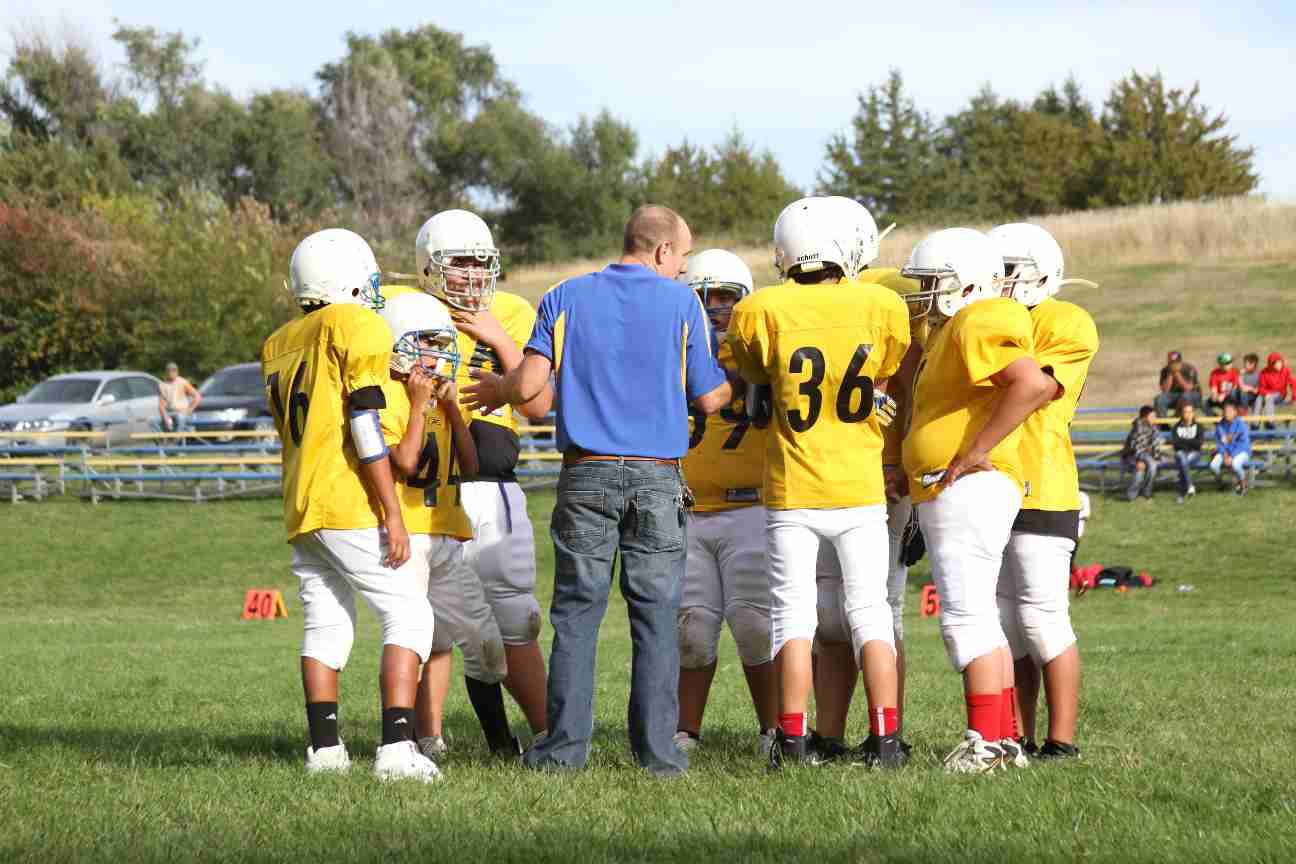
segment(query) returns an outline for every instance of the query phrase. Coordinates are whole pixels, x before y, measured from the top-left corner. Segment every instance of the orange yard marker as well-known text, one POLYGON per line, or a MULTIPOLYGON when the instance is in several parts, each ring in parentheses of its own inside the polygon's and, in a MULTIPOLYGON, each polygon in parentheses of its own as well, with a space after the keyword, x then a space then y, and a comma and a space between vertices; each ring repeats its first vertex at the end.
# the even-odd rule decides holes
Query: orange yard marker
POLYGON ((929 617, 938 616, 940 612, 939 596, 936 588, 933 584, 923 585, 921 596, 920 617, 929 617))
POLYGON ((279 590, 259 589, 249 589, 246 593, 242 611, 242 620, 248 620, 259 619, 268 620, 287 616, 286 605, 282 594, 279 590))

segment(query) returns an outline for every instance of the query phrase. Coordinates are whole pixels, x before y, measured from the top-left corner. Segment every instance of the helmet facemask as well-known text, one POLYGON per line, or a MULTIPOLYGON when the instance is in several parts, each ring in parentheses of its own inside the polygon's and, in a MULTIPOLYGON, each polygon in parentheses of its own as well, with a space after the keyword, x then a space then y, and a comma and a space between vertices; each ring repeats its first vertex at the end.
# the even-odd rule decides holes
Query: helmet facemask
POLYGON ((956 272, 948 268, 937 270, 926 268, 911 268, 907 267, 901 270, 904 277, 917 280, 919 284, 919 290, 905 294, 904 298, 908 307, 910 321, 919 320, 928 316, 936 305, 939 298, 965 292, 956 272))
POLYGON ((747 293, 746 287, 738 283, 717 281, 708 277, 694 281, 691 285, 701 299, 711 326, 719 339, 723 339, 728 327, 733 308, 747 293))
POLYGON ((400 375, 409 375, 417 365, 426 373, 438 379, 452 381, 456 378, 460 362, 456 331, 452 328, 434 328, 406 332, 395 342, 389 367, 400 375))
POLYGON ((456 250, 440 250, 432 252, 422 275, 425 280, 425 290, 443 299, 453 309, 463 312, 473 313, 490 309, 500 271, 499 251, 492 248, 477 248, 456 250), (471 264, 464 264, 465 259, 471 260, 471 264))
POLYGON ((1003 289, 1000 296, 1007 296, 1028 307, 1034 307, 1056 292, 1047 285, 1048 275, 1041 272, 1038 264, 1033 257, 1024 257, 1004 256, 1005 275, 1000 283, 1003 289))

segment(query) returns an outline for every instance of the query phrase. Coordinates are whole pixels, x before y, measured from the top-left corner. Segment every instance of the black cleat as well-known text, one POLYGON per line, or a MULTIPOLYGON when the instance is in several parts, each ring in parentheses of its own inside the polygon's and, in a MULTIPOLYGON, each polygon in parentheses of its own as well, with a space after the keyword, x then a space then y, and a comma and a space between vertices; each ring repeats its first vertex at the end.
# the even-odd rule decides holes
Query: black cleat
POLYGON ((820 764, 836 761, 848 756, 850 751, 843 739, 819 735, 816 731, 811 730, 808 737, 808 750, 815 755, 820 764))
POLYGON ((1028 758, 1036 758, 1039 753, 1039 748, 1035 741, 1029 739, 1019 738, 1019 743, 1028 758))
POLYGON ((1080 759, 1080 749, 1075 745, 1051 740, 1047 740, 1034 758, 1042 760, 1061 760, 1080 759))
POLYGON ((510 736, 509 743, 496 746, 490 747, 490 753, 492 757, 508 760, 512 760, 519 759, 523 753, 523 749, 518 738, 514 736, 510 736))
POLYGON ((809 747, 808 736, 787 736, 780 730, 769 755, 769 768, 773 771, 778 771, 790 765, 798 765, 809 766, 821 764, 821 760, 816 752, 809 747))
POLYGON ((896 733, 880 736, 871 733, 854 753, 855 762, 871 768, 881 768, 894 769, 902 767, 908 762, 911 748, 896 733))

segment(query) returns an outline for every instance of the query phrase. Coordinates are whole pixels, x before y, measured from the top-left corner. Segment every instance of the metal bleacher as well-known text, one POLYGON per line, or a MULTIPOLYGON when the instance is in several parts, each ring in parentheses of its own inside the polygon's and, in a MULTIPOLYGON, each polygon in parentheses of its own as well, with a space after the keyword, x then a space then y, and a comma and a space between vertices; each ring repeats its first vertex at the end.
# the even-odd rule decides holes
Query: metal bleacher
MULTIPOLYGON (((274 431, 135 432, 124 446, 107 446, 102 432, 0 433, 0 494, 15 502, 28 498, 39 500, 50 495, 78 495, 94 502, 123 498, 151 498, 197 501, 256 495, 278 495, 281 482, 281 445, 274 431)), ((1101 491, 1118 488, 1127 469, 1120 457, 1124 440, 1137 407, 1081 408, 1071 430, 1083 488, 1101 491)), ((1253 470, 1269 481, 1281 477, 1291 481, 1296 460, 1296 415, 1243 418, 1253 426, 1253 470)), ((561 468, 552 416, 542 423, 520 427, 520 460, 515 474, 527 489, 553 485, 561 468)), ((1167 447, 1161 477, 1172 480, 1174 463, 1167 447)), ((1214 446, 1208 439, 1198 470, 1204 470, 1214 446)), ((1210 427, 1218 418, 1201 416, 1198 421, 1210 427)), ((1155 421, 1165 428, 1177 421, 1164 417, 1155 421)))

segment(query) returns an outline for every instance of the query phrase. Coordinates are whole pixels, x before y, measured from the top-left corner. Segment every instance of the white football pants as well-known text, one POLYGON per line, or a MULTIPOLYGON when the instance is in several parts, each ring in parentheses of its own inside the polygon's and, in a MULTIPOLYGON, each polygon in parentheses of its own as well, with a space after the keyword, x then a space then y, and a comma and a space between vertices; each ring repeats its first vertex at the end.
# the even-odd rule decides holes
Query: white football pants
POLYGON ((1013 532, 1005 550, 997 591, 1000 620, 1014 659, 1022 659, 1029 654, 1041 667, 1054 659, 1077 641, 1069 616, 1070 563, 1075 544, 1070 538, 1013 532))
POLYGON ((436 634, 432 642, 432 652, 440 653, 458 646, 463 654, 464 672, 467 676, 486 683, 498 683, 507 676, 507 665, 500 633, 478 576, 465 562, 463 541, 437 536, 428 552, 428 571, 427 596, 437 620, 436 634))
MULTIPOLYGON (((829 543, 821 543, 817 571, 818 605, 818 623, 817 636, 822 640, 839 643, 848 641, 850 630, 844 613, 845 603, 840 564, 834 548, 829 543)), ((903 639, 903 614, 908 567, 902 561, 904 531, 912 512, 911 498, 906 496, 896 501, 887 503, 888 557, 887 599, 892 615, 894 638, 898 641, 903 639)))
POLYGON ((766 511, 760 505, 715 512, 690 513, 687 526, 687 559, 678 624, 682 667, 688 669, 704 668, 715 662, 722 623, 728 624, 744 666, 758 666, 770 661, 770 580, 765 541, 766 511))
POLYGON ((462 504, 473 526, 474 538, 465 544, 464 559, 477 575, 504 643, 508 645, 523 645, 537 640, 541 629, 541 610, 535 598, 536 564, 533 527, 528 514, 526 496, 517 482, 474 481, 461 484, 462 504))

